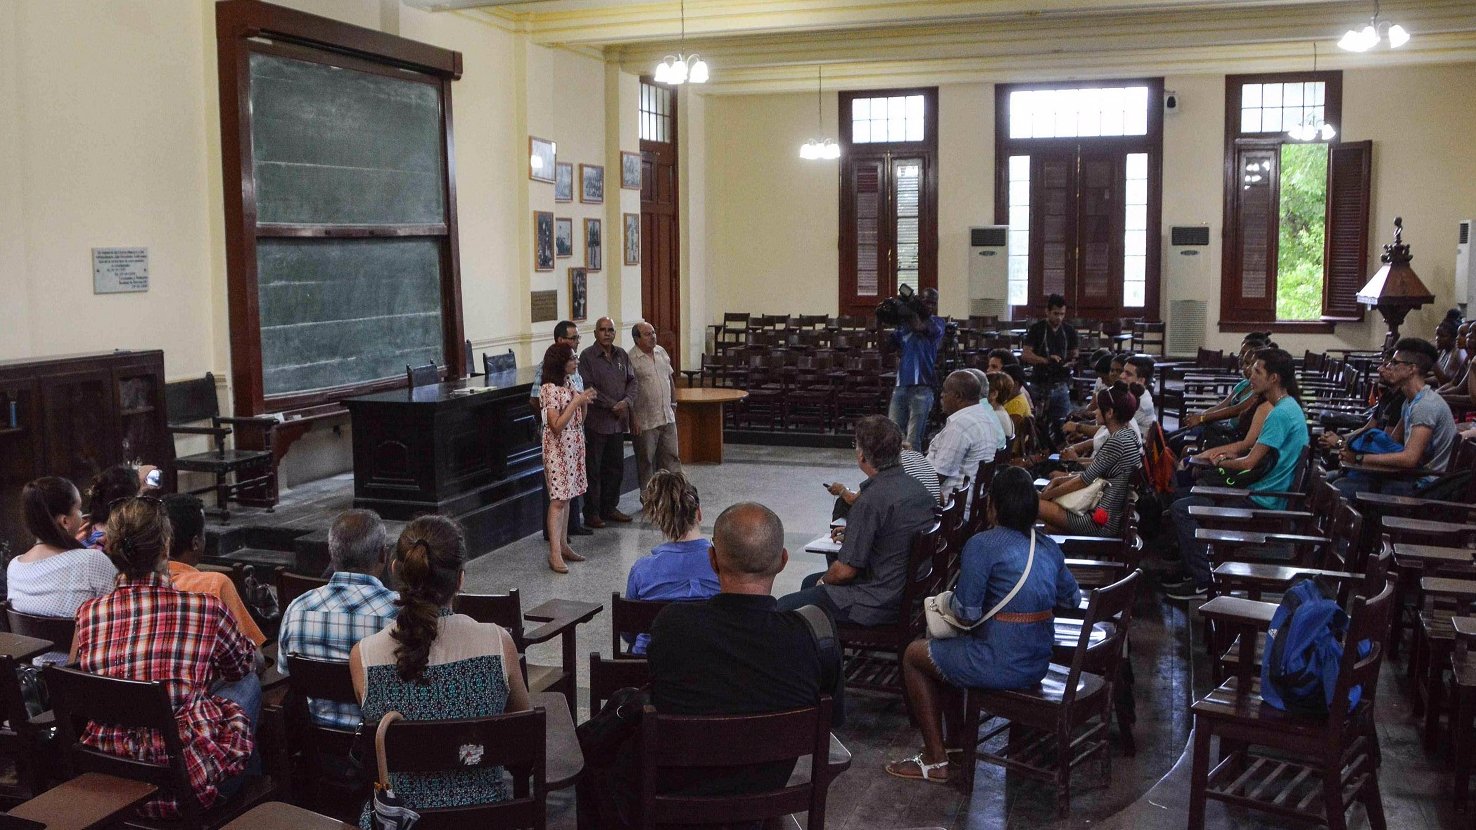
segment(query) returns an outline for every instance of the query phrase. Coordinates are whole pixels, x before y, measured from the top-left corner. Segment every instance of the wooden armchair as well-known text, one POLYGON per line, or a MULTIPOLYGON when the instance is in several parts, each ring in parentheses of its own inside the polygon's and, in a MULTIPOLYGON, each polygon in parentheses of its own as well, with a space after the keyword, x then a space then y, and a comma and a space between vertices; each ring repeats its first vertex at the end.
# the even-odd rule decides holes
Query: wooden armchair
POLYGON ((440 383, 440 369, 433 363, 413 367, 407 364, 406 368, 407 386, 412 389, 419 387, 440 383))
POLYGON ((576 670, 576 640, 577 626, 591 619, 603 609, 602 605, 554 600, 524 614, 521 609, 519 590, 513 589, 506 594, 457 594, 454 603, 455 610, 471 617, 479 622, 494 623, 508 630, 524 659, 524 673, 530 693, 553 691, 564 696, 572 713, 577 705, 576 670), (560 638, 562 657, 560 664, 556 666, 526 663, 527 646, 551 641, 560 638), (524 630, 524 619, 545 623, 531 630, 524 630))
POLYGON ((671 601, 647 601, 626 599, 618 592, 611 592, 611 653, 613 657, 642 657, 631 652, 636 636, 643 634, 649 634, 655 618, 671 601), (624 642, 626 637, 630 638, 630 643, 624 642))
POLYGON ((589 713, 591 718, 602 709, 614 692, 622 688, 647 686, 650 681, 650 671, 648 661, 643 657, 619 657, 612 659, 602 657, 598 652, 591 652, 589 659, 589 713))
POLYGON ((911 642, 921 636, 925 627, 922 609, 923 600, 938 590, 940 576, 935 567, 939 547, 945 544, 939 523, 935 522, 929 530, 918 532, 914 537, 909 556, 906 579, 899 602, 898 617, 893 623, 875 626, 863 626, 847 623, 837 624, 837 639, 847 655, 843 667, 847 685, 857 688, 901 694, 902 690, 902 661, 904 651, 911 642))
POLYGON ((291 754, 298 765, 298 774, 292 775, 297 787, 294 793, 297 798, 304 798, 315 809, 335 814, 344 814, 361 806, 368 796, 371 783, 368 779, 354 774, 349 759, 354 746, 355 730, 322 725, 312 718, 310 709, 313 702, 321 701, 358 705, 347 662, 318 660, 295 654, 282 655, 288 671, 289 690, 284 707, 287 720, 291 754))
POLYGON ((169 432, 173 435, 200 435, 212 437, 214 450, 178 457, 174 461, 175 472, 198 472, 213 476, 216 482, 211 486, 181 491, 196 494, 214 492, 216 501, 215 510, 223 522, 229 522, 229 502, 273 510, 278 501, 278 480, 272 442, 277 420, 269 417, 227 417, 220 415, 214 375, 208 372, 203 378, 166 384, 165 392, 169 432), (237 430, 260 449, 226 449, 226 439, 237 430), (209 426, 197 425, 209 421, 209 426))
POLYGON ((484 374, 490 376, 510 372, 515 372, 517 368, 516 355, 510 347, 505 353, 495 354, 482 353, 484 374))

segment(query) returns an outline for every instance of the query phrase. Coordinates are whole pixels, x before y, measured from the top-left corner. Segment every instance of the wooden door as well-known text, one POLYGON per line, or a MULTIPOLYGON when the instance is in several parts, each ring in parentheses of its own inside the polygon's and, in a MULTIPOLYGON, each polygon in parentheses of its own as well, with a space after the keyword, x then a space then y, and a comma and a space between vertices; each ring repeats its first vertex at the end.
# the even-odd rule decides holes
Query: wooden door
MULTIPOLYGON (((674 368, 681 368, 680 335, 682 328, 680 304, 680 282, 677 150, 675 127, 676 95, 670 96, 670 141, 640 140, 642 158, 641 235, 642 312, 644 319, 656 329, 659 344, 669 353, 674 368)), ((703 349, 703 344, 697 343, 694 348, 703 349)))
POLYGON ((1030 245, 1030 309, 1044 314, 1046 296, 1059 293, 1066 299, 1071 317, 1102 318, 1118 316, 1123 290, 1124 155, 1120 150, 1079 147, 1031 154, 1031 226, 1034 231, 1030 245))
POLYGON ((92 476, 111 465, 123 461, 113 374, 107 366, 96 369, 86 369, 44 377, 40 381, 44 429, 44 467, 48 474, 66 477, 82 488, 92 476))
POLYGON ((840 311, 844 314, 870 316, 880 301, 896 294, 900 284, 908 284, 916 291, 936 286, 936 223, 930 183, 936 175, 926 154, 885 153, 853 157, 846 165, 841 223, 853 231, 842 238, 855 240, 841 251, 842 277, 840 311))

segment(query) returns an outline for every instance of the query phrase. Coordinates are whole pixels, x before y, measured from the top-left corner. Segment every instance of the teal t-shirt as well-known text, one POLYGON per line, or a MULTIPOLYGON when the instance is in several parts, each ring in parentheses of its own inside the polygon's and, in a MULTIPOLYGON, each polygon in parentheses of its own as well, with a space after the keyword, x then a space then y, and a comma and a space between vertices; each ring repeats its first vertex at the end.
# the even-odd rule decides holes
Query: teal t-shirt
MULTIPOLYGON (((1251 491, 1284 491, 1290 486, 1302 450, 1310 441, 1304 413, 1297 401, 1288 395, 1275 405, 1264 421, 1257 443, 1266 445, 1278 451, 1279 456, 1276 464, 1268 474, 1250 485, 1251 491)), ((1270 509, 1284 509, 1286 500, 1279 497, 1252 495, 1251 500, 1259 506, 1270 509)))
POLYGON ((1239 404, 1245 401, 1250 395, 1252 391, 1248 380, 1243 379, 1235 385, 1230 396, 1232 404, 1239 404))

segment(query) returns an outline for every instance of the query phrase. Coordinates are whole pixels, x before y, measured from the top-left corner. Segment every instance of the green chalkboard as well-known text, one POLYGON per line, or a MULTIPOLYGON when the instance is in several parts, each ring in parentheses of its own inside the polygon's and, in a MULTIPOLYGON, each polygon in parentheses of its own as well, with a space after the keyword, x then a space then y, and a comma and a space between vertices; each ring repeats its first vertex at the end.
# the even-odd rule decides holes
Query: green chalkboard
POLYGON ((434 224, 446 221, 444 147, 439 86, 427 83, 252 52, 250 59, 251 143, 258 223, 375 225, 380 224, 434 224))

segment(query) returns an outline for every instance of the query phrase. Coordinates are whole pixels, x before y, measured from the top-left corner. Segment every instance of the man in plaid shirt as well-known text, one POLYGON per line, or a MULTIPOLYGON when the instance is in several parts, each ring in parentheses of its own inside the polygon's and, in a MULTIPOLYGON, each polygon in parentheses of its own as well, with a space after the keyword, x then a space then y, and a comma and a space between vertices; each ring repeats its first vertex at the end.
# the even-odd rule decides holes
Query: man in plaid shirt
MULTIPOLYGON (((295 598, 285 610, 279 631, 279 652, 283 657, 292 654, 315 659, 347 662, 353 645, 388 626, 397 614, 397 593, 386 588, 380 580, 384 570, 388 536, 379 515, 367 510, 349 510, 339 516, 330 530, 328 543, 333 574, 328 584, 295 598)), ((354 730, 362 717, 358 705, 309 699, 309 708, 314 721, 322 726, 354 730)), ((284 675, 288 669, 284 658, 280 667, 284 675)))

